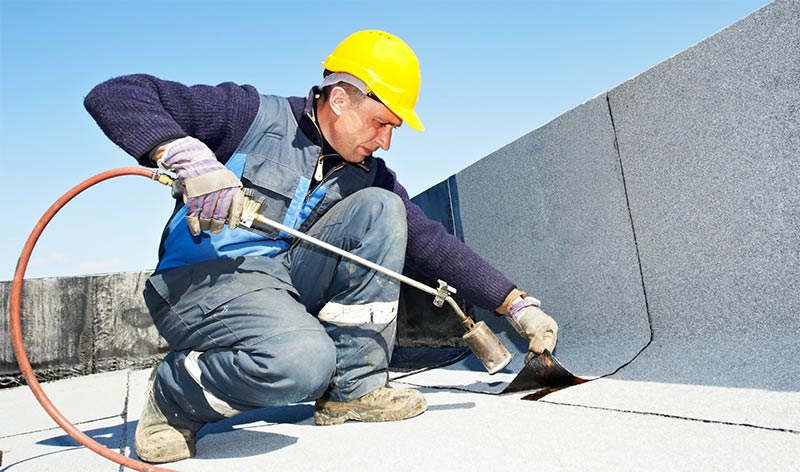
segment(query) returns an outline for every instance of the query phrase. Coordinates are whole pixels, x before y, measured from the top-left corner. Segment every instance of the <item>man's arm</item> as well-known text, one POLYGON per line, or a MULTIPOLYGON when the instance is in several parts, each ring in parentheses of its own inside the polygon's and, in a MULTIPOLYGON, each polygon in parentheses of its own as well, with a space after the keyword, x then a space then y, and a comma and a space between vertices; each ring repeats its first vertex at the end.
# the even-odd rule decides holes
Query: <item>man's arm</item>
POLYGON ((461 241, 448 233, 442 225, 429 219, 418 206, 411 202, 405 189, 394 180, 394 192, 400 195, 407 209, 408 234, 407 261, 424 273, 433 275, 454 286, 465 299, 485 309, 492 309, 497 313, 502 314, 521 336, 529 340, 529 351, 539 354, 546 350, 553 351, 557 342, 558 326, 554 319, 541 310, 539 299, 528 297, 501 273, 461 241))
POLYGON ((447 232, 443 225, 428 218, 417 205, 410 201, 406 190, 395 179, 393 191, 400 196, 406 206, 408 226, 407 261, 422 273, 434 275, 456 288, 462 297, 480 307, 503 314, 507 314, 511 303, 525 295, 512 282, 459 239, 447 232))
POLYGON ((183 200, 187 209, 186 220, 192 235, 199 235, 204 229, 219 234, 227 218, 230 228, 236 227, 242 203, 240 192, 241 182, 224 165, 245 135, 256 114, 260 101, 259 95, 253 87, 224 83, 217 86, 198 85, 188 86, 175 82, 161 80, 150 75, 130 75, 112 79, 95 87, 84 100, 85 106, 109 138, 138 160, 141 165, 152 167, 158 165, 176 173, 184 186, 183 200))
POLYGON ((246 133, 256 114, 260 101, 257 91, 250 85, 241 86, 231 83, 224 83, 216 86, 202 85, 188 86, 175 82, 162 80, 149 75, 139 74, 114 78, 95 87, 84 99, 85 107, 110 139, 138 160, 144 166, 155 167, 155 161, 150 154, 161 145, 173 139, 192 136, 206 144, 223 164, 231 156, 246 133))

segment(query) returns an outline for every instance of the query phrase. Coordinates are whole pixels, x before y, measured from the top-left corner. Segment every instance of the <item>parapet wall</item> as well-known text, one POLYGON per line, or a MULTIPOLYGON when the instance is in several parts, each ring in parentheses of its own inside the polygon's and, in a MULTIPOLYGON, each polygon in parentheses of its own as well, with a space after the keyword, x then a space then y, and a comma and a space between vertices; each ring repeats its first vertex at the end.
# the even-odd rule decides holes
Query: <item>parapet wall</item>
MULTIPOLYGON (((160 338, 144 305, 141 294, 148 271, 73 277, 49 278, 26 280, 23 285, 22 307, 22 331, 27 354, 39 380, 50 380, 129 367, 150 365, 167 351, 166 343, 160 338)), ((0 287, 0 299, 3 309, 0 324, 0 388, 19 385, 23 382, 13 352, 9 332, 8 306, 11 286, 10 282, 1 282, 0 287)))

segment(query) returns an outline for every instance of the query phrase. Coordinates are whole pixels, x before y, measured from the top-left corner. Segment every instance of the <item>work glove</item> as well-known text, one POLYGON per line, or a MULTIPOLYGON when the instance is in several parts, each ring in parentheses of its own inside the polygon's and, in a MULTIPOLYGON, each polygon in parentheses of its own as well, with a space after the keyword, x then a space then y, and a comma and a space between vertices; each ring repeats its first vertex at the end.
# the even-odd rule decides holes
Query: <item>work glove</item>
POLYGON ((532 297, 520 298, 520 299, 512 305, 506 318, 521 336, 529 340, 529 351, 536 354, 540 354, 545 350, 552 352, 556 345, 557 337, 558 327, 554 319, 549 316, 539 308, 540 304, 539 300, 532 297))
POLYGON ((183 200, 187 208, 186 221, 193 236, 198 236, 202 230, 208 230, 214 234, 220 233, 227 219, 229 227, 233 229, 238 225, 244 202, 244 197, 241 191, 242 185, 238 178, 220 162, 216 158, 212 151, 201 141, 192 137, 185 137, 166 144, 157 163, 159 167, 176 173, 183 187, 183 200))

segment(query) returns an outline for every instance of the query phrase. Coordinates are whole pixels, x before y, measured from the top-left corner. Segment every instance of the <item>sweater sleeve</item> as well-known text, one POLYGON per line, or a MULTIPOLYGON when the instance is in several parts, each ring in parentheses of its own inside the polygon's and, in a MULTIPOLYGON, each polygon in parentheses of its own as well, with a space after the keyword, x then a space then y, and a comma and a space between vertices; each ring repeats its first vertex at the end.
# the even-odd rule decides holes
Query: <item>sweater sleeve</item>
POLYGON ((149 158, 149 152, 165 141, 185 136, 192 136, 204 142, 223 163, 231 156, 247 132, 256 114, 260 101, 258 93, 252 86, 223 83, 215 86, 203 85, 188 86, 175 82, 161 80, 150 75, 138 74, 114 78, 96 86, 85 98, 84 105, 106 135, 124 150, 136 158, 142 165, 155 166, 149 158))
POLYGON ((457 289, 458 294, 474 305, 492 311, 502 304, 510 292, 516 287, 510 280, 459 239, 448 233, 441 223, 429 219, 419 207, 411 201, 405 189, 395 179, 393 192, 400 196, 407 210, 408 232, 407 262, 423 274, 443 280, 457 289))

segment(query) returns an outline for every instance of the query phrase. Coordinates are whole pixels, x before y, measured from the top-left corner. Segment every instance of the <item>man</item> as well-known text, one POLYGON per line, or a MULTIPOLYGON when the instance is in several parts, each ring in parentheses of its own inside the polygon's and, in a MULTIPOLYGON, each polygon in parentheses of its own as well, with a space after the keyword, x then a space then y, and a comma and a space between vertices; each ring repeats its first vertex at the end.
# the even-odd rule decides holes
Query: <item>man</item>
POLYGON ((321 426, 348 421, 393 421, 417 416, 426 410, 425 398, 416 390, 387 387, 387 369, 395 337, 399 282, 265 226, 237 228, 243 186, 266 200, 263 215, 400 273, 406 260, 425 274, 448 281, 470 302, 504 315, 529 342, 533 353, 555 348, 557 324, 508 279, 420 211, 375 151, 390 149, 393 130, 404 123, 421 132, 424 128, 414 110, 420 85, 419 63, 413 51, 398 37, 374 30, 357 32, 342 41, 324 63, 324 81, 304 98, 261 95, 252 87, 232 84, 187 86, 145 75, 124 76, 97 85, 86 98, 85 106, 106 134, 144 166, 158 166, 176 172, 185 188, 162 238, 158 267, 148 281, 143 294, 157 328, 173 349, 154 370, 135 436, 135 451, 147 462, 171 462, 195 455, 194 434, 205 424, 248 410, 316 399, 314 421, 321 426))

